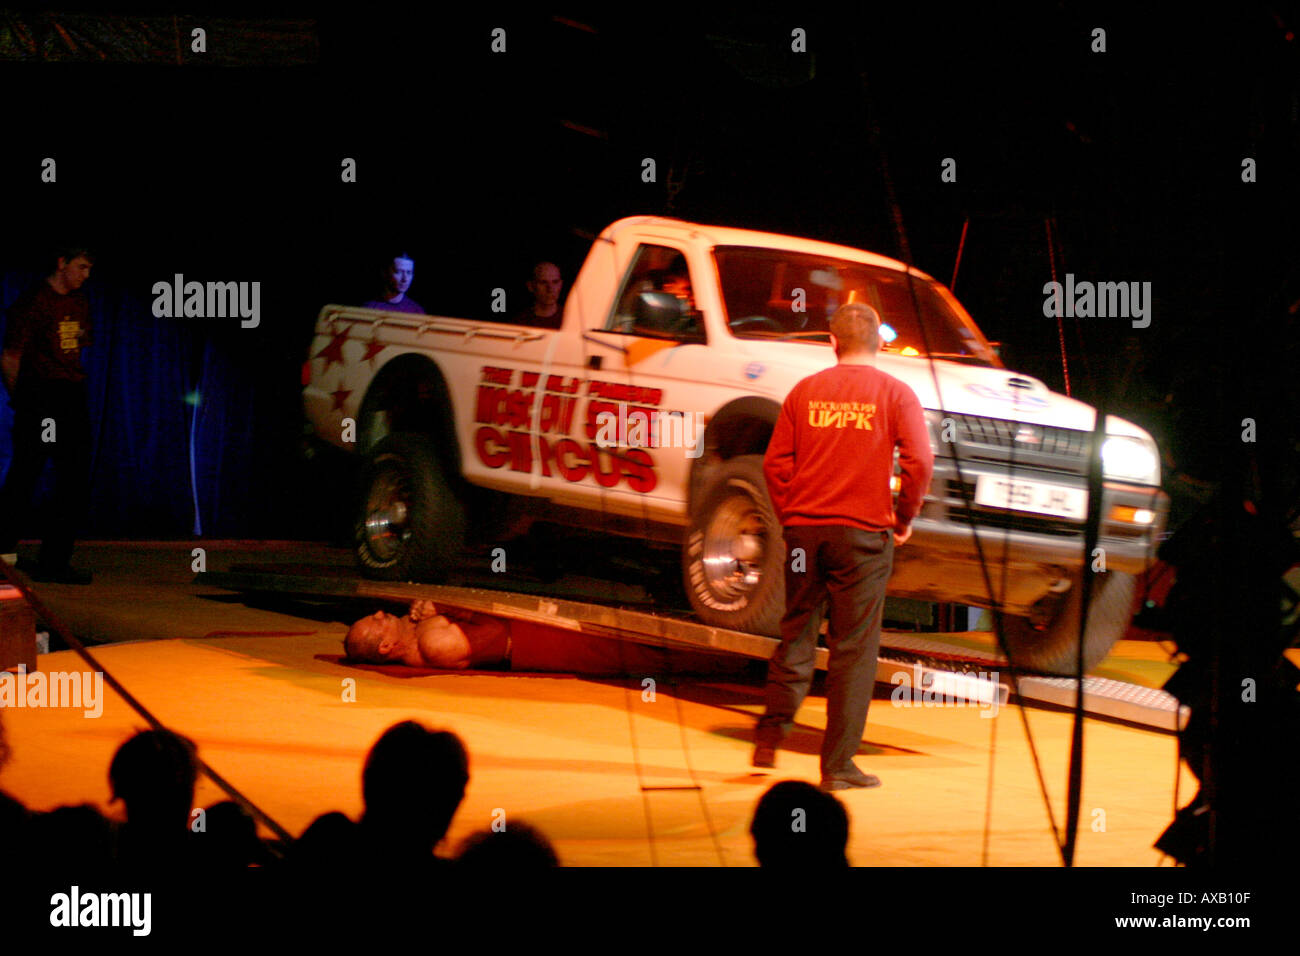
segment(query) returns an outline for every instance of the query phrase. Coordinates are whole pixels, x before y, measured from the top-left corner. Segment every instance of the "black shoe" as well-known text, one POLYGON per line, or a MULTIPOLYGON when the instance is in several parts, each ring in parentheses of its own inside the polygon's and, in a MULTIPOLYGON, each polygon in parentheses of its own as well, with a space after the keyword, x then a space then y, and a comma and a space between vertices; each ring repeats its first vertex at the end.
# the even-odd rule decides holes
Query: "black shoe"
POLYGON ((35 579, 37 574, 41 572, 41 567, 35 562, 20 556, 12 567, 28 576, 35 579))
POLYGON ((772 746, 759 743, 755 747, 752 759, 752 766, 759 768, 774 768, 776 765, 776 748, 772 746))
POLYGON ((851 765, 849 769, 833 775, 823 777, 819 788, 825 792, 855 788, 872 788, 881 786, 881 780, 874 775, 864 773, 855 766, 851 765))
POLYGON ((90 585, 93 580, 93 573, 87 570, 76 568, 69 565, 58 571, 52 580, 57 583, 80 585, 90 585))
POLYGON ((75 568, 69 565, 53 569, 38 565, 23 568, 20 560, 20 569, 25 570, 34 581, 78 585, 88 585, 92 583, 93 576, 91 572, 75 568))

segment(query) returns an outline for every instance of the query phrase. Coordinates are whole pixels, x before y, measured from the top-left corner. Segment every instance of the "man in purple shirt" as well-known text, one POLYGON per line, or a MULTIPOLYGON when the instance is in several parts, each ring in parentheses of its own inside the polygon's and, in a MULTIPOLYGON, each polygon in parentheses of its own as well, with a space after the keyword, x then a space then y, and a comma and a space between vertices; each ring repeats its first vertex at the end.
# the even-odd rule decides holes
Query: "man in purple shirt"
POLYGON ((390 258, 385 259, 380 271, 383 285, 383 290, 380 297, 362 303, 362 307, 404 313, 425 314, 425 310, 406 294, 413 279, 414 261, 406 252, 402 251, 390 258))

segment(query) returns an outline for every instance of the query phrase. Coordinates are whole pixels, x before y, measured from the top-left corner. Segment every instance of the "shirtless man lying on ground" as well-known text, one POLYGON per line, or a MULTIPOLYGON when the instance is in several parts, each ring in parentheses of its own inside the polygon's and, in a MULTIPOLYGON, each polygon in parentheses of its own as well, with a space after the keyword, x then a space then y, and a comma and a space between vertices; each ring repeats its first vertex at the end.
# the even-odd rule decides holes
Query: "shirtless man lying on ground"
POLYGON ((349 658, 375 663, 393 663, 416 667, 461 669, 509 664, 511 653, 511 636, 508 622, 492 616, 461 610, 439 611, 433 601, 421 600, 414 602, 405 618, 381 611, 358 620, 348 630, 344 643, 345 652, 349 658))
POLYGON ((595 636, 530 621, 503 619, 487 614, 448 608, 441 610, 430 600, 417 600, 404 618, 380 610, 359 620, 350 627, 344 640, 345 655, 354 661, 456 670, 484 668, 605 675, 664 673, 731 674, 745 671, 744 658, 660 648, 595 636))

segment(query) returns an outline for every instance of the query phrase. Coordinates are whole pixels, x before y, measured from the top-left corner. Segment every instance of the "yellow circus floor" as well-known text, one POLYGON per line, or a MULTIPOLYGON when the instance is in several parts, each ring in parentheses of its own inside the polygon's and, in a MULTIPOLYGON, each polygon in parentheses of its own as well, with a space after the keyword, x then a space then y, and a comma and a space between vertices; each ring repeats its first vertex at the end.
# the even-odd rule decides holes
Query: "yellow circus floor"
MULTIPOLYGON (((564 864, 596 866, 748 866, 754 863, 747 824, 764 787, 787 777, 817 782, 817 752, 825 716, 823 697, 810 697, 776 771, 756 772, 748 765, 759 687, 702 679, 678 679, 676 691, 660 682, 652 700, 644 700, 641 680, 600 680, 567 676, 485 673, 394 675, 338 664, 341 631, 304 635, 143 641, 95 648, 101 663, 165 723, 195 739, 205 760, 294 834, 327 809, 360 813, 360 769, 369 746, 391 723, 409 718, 456 731, 471 753, 471 782, 442 853, 498 816, 532 822, 552 839, 564 864), (355 679, 355 702, 344 701, 347 678, 355 679)), ((975 707, 898 707, 880 697, 873 703, 859 765, 883 778, 882 788, 839 793, 853 820, 849 860, 859 866, 971 866, 983 863, 985 819, 989 817, 987 863, 997 866, 1060 865, 1017 708, 1005 708, 992 720, 975 707), (990 800, 990 752, 996 744, 990 800)), ((1172 735, 1090 720, 1086 726, 1083 813, 1076 862, 1085 866, 1155 866, 1161 859, 1151 844, 1173 817, 1176 743, 1172 735)), ((103 716, 88 719, 79 710, 8 708, 2 713, 14 758, 0 774, 0 787, 35 809, 88 801, 110 812, 106 768, 115 749, 142 721, 106 686, 103 716)), ((1065 807, 1070 716, 1041 710, 1027 713, 1058 823, 1065 807)), ((41 656, 43 671, 85 670, 83 662, 70 651, 41 656)), ((200 785, 196 805, 206 806, 224 797, 206 778, 200 785)), ((1183 770, 1180 803, 1195 792, 1195 779, 1183 770)))

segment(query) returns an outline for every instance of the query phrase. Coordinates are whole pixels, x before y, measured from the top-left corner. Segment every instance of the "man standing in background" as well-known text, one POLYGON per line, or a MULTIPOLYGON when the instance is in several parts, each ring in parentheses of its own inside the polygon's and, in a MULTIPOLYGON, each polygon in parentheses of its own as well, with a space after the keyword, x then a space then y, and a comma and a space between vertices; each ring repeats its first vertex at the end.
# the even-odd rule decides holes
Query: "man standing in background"
POLYGON ((413 280, 414 261, 404 250, 391 257, 386 256, 382 261, 380 271, 381 288, 380 297, 362 303, 362 307, 397 312, 416 314, 425 314, 423 308, 406 294, 413 280))
POLYGON ((15 565, 19 517, 29 512, 33 495, 47 458, 54 460, 56 480, 52 511, 35 565, 17 564, 35 580, 89 585, 92 574, 70 567, 75 533, 88 504, 91 438, 85 373, 79 351, 90 344, 91 325, 88 299, 80 290, 90 274, 94 258, 86 248, 72 246, 58 250, 53 273, 20 296, 9 309, 0 362, 0 370, 14 410, 13 456, 0 497, 0 556, 15 565))
POLYGON ((531 308, 513 319, 516 323, 558 330, 562 322, 563 310, 559 301, 562 288, 562 278, 559 268, 553 263, 544 261, 536 264, 526 285, 534 299, 531 308))

